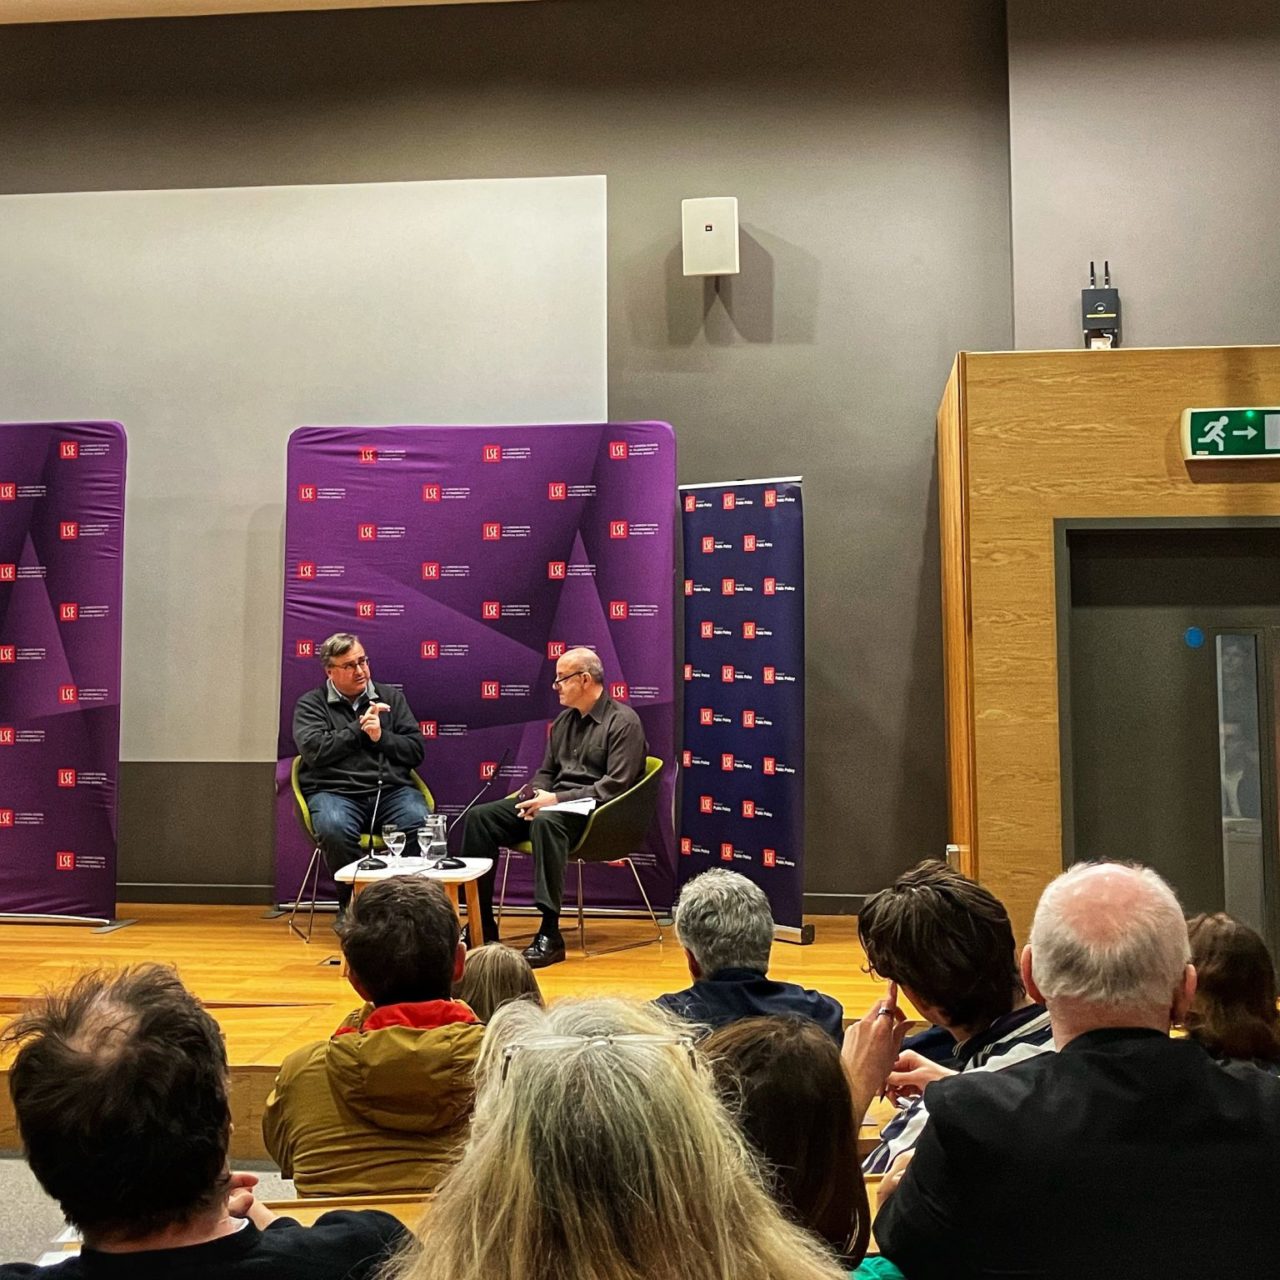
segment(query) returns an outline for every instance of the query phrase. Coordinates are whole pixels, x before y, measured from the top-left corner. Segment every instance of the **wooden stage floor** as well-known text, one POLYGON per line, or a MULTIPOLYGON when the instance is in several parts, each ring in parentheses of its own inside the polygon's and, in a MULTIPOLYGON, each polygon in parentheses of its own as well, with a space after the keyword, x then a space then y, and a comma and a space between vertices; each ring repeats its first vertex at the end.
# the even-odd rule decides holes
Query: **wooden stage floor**
MULTIPOLYGON (((263 1158, 260 1131, 262 1109, 281 1060, 295 1048, 328 1036, 358 1001, 337 967, 323 962, 338 953, 329 915, 318 916, 312 943, 303 945, 288 929, 285 918, 264 919, 262 907, 120 904, 118 916, 138 923, 103 935, 72 925, 0 924, 0 1018, 8 1020, 26 1000, 87 967, 157 961, 175 964, 185 983, 200 997, 224 1030, 232 1071, 233 1157, 263 1158)), ((576 951, 576 934, 566 930, 569 959, 538 974, 545 998, 611 993, 645 1000, 689 984, 683 953, 669 928, 663 943, 586 958, 576 951)), ((866 975, 854 917, 805 917, 815 928, 815 942, 809 946, 775 943, 770 976, 818 988, 843 1002, 847 1017, 860 1016, 884 988, 866 975)), ((613 919, 588 920, 588 944, 597 949, 643 937, 652 925, 613 919)), ((17 1147, 7 1088, 0 1085, 0 1147, 17 1147)), ((503 932, 510 943, 533 931, 532 917, 507 917, 503 932)))

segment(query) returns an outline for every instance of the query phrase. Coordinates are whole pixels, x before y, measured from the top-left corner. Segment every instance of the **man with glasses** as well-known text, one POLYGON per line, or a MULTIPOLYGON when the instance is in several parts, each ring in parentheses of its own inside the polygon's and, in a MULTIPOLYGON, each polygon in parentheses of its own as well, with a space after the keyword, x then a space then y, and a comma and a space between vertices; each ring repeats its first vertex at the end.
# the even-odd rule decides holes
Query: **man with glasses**
MULTIPOLYGON (((389 824, 407 833, 410 847, 429 810, 412 772, 423 759, 425 749, 418 722, 401 691, 388 685, 375 687, 366 653, 357 635, 338 632, 323 642, 318 653, 327 677, 323 685, 304 694, 295 706, 292 735, 302 760, 298 781, 310 809, 313 827, 331 873, 360 858, 359 840, 375 821, 379 829, 389 824)), ((351 895, 350 885, 337 885, 339 904, 344 911, 351 895)))
POLYGON ((479 881, 483 927, 486 939, 499 936, 492 908, 498 848, 526 840, 532 843, 535 873, 534 900, 543 917, 538 933, 523 954, 534 969, 564 960, 565 946, 559 925, 565 867, 569 853, 588 821, 586 813, 548 807, 585 799, 599 805, 619 795, 641 779, 648 745, 635 710, 606 696, 600 658, 589 648, 574 648, 558 659, 553 684, 564 710, 552 724, 542 765, 528 785, 533 794, 526 799, 506 798, 476 807, 465 817, 462 856, 494 859, 495 868, 479 881))

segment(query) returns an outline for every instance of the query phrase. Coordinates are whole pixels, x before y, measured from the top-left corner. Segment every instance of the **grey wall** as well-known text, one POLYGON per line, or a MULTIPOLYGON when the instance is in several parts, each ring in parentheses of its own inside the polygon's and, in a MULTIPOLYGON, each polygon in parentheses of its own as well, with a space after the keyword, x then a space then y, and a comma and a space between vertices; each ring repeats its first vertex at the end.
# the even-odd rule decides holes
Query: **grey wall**
MULTIPOLYGON (((552 0, 536 4, 6 28, 0 31, 0 190, 27 191, 602 173, 610 180, 610 416, 667 418, 678 428, 683 482, 803 472, 809 530, 809 891, 846 896, 873 889, 946 839, 933 420, 941 387, 956 349, 1009 346, 1011 333, 1004 9, 992 0, 928 0, 905 7, 809 0, 552 0), (679 200, 699 194, 737 194, 744 223, 742 275, 719 295, 679 276, 679 200)), ((161 762, 127 767, 122 790, 122 881, 267 883, 270 837, 240 819, 267 810, 270 766, 161 762)))
POLYGON ((1119 4, 1102 0, 1017 0, 1009 5, 1010 138, 1016 346, 1023 349, 1081 346, 1079 295, 1091 258, 1109 258, 1121 293, 1125 346, 1270 344, 1280 340, 1280 237, 1276 231, 1280 189, 1280 9, 1272 0, 1127 0, 1119 4))

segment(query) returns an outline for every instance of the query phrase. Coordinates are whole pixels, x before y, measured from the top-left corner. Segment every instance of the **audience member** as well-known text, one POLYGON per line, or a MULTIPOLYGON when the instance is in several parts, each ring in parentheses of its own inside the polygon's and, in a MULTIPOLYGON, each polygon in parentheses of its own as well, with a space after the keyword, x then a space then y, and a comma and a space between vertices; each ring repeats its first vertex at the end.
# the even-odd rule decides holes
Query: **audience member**
POLYGON ((482 1023, 487 1023, 499 1007, 513 1000, 526 999, 543 1008, 544 1002, 534 971, 521 953, 512 948, 494 942, 467 953, 462 978, 453 985, 453 998, 465 1002, 482 1023))
POLYGON ((26 1158, 41 1185, 84 1238, 80 1255, 49 1267, 20 1263, 0 1267, 0 1276, 75 1280, 81 1276, 165 1280, 199 1276, 359 1280, 374 1273, 406 1233, 389 1214, 330 1212, 306 1230, 288 1218, 277 1218, 253 1199, 254 1175, 229 1173, 227 1162, 230 1121, 226 1051, 218 1027, 168 967, 144 964, 116 973, 92 972, 16 1019, 5 1032, 5 1040, 18 1046, 9 1074, 9 1085, 26 1158))
POLYGON ((859 935, 872 972, 894 983, 922 1015, 954 1038, 950 1069, 907 1049, 896 1060, 867 1057, 868 1040, 856 1045, 856 1028, 850 1029, 845 1056, 855 1081, 863 1081, 861 1104, 866 1105, 884 1087, 907 1106, 883 1129, 880 1142, 864 1164, 866 1173, 883 1173, 917 1142, 929 1116, 921 1093, 927 1083, 961 1071, 1001 1069, 1053 1048, 1046 1009, 1028 999, 1019 975, 1013 929, 1003 904, 988 890, 939 861, 925 860, 898 878, 893 885, 867 900, 858 918, 859 935))
POLYGON ((1011 1276, 1231 1277, 1260 1274, 1280 1252, 1280 1215, 1275 1212, 1280 1173, 1280 1082, 1248 1065, 1218 1065, 1195 1044, 1169 1038, 1170 1023, 1185 1016, 1196 990, 1186 924, 1171 888, 1149 869, 1113 864, 1078 865, 1051 883, 1040 900, 1021 967, 1027 991, 1047 1004, 1059 1053, 1038 1056, 999 1073, 969 1073, 928 1086, 930 1119, 897 1190, 885 1203, 875 1225, 881 1249, 913 1279, 1011 1276))
POLYGON ((1273 1074, 1280 1074, 1280 1015, 1277 1011, 1277 990, 1275 970, 1264 941, 1254 930, 1224 913, 1196 916, 1188 923, 1192 960, 1197 976, 1196 994, 1185 1023, 1189 1036, 1220 1061, 1248 1061, 1273 1074))
POLYGON ((301 1048, 285 1058, 264 1113, 263 1131, 268 1151, 303 1195, 431 1191, 460 1155, 474 1099, 473 1074, 485 1028, 466 1005, 451 999, 452 983, 462 975, 465 953, 455 912, 438 883, 405 875, 376 882, 355 898, 339 931, 350 982, 367 1004, 347 1018, 329 1040, 301 1048))
POLYGON ((870 1230, 867 1199, 857 1155, 858 1120, 840 1054, 830 1036, 811 1019, 789 1016, 742 1019, 716 1030, 701 1043, 721 1095, 772 1178, 773 1197, 798 1222, 827 1243, 852 1267, 865 1253, 870 1230))
POLYGON ((738 873, 712 868, 684 884, 673 912, 677 937, 684 950, 693 985, 683 991, 663 995, 655 1002, 658 1006, 685 1019, 714 1028, 748 1017, 793 1014, 813 1019, 840 1044, 843 1015, 842 1005, 830 997, 791 983, 773 981, 767 977, 774 925, 767 897, 757 885, 738 873))
POLYGON ((545 1012, 525 1000, 506 1005, 494 1016, 481 1057, 475 1120, 465 1156, 441 1189, 433 1208, 428 1247, 407 1249, 388 1274, 402 1280, 614 1280, 838 1280, 845 1274, 815 1238, 785 1218, 762 1188, 753 1157, 715 1094, 709 1074, 681 1023, 650 1007, 614 1000, 562 1000, 545 1012))

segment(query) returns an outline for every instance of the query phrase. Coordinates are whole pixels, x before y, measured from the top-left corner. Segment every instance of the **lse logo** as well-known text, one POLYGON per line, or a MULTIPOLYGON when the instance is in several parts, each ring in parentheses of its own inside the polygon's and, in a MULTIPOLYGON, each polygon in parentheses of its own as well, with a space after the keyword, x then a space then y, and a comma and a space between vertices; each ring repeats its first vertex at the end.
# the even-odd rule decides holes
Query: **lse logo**
POLYGON ((309 658, 314 657, 314 641, 308 639, 296 640, 295 652, 295 656, 299 658, 309 658))
POLYGON ((684 498, 684 511, 687 513, 692 513, 696 511, 696 497, 692 494, 687 494, 684 498))
POLYGON ((721 591, 723 596, 733 596, 735 593, 735 580, 732 578, 723 578, 721 584, 721 591))
POLYGON ((424 739, 434 739, 438 737, 438 721, 424 720, 419 722, 419 727, 421 735, 424 739))
POLYGON ((714 536, 704 536, 701 540, 701 550, 703 554, 709 554, 714 552, 715 548, 715 541, 714 536))
POLYGON ((563 482, 549 482, 547 495, 549 500, 554 501, 564 501, 567 497, 567 484, 563 482))
POLYGON ((627 441, 610 441, 608 448, 608 456, 610 460, 627 460, 629 456, 629 445, 627 441))
POLYGON ((502 526, 500 522, 485 522, 482 526, 482 540, 487 541, 496 541, 501 539, 502 526))
POLYGON ((753 621, 744 621, 742 625, 742 635, 745 640, 755 640, 757 637, 756 632, 757 624, 753 621))
POLYGON ((78 603, 72 602, 64 602, 59 604, 59 622, 74 622, 78 620, 78 603))
POLYGON ((772 868, 776 867, 776 850, 772 848, 764 848, 762 851, 762 862, 764 867, 768 868, 772 868))
POLYGON ((765 489, 763 504, 765 508, 776 508, 777 504, 777 491, 774 489, 765 489))
POLYGON ((7 562, 0 564, 0 582, 12 582, 16 580, 16 564, 7 562))
POLYGON ((481 614, 482 620, 499 620, 501 616, 501 605, 499 601, 483 601, 481 614))
POLYGON ((708 726, 714 724, 714 713, 713 708, 707 707, 703 707, 699 709, 699 724, 703 726, 708 726))
POLYGON ((16 500, 16 482, 0 482, 0 501, 12 501, 16 500))
POLYGON ((629 538, 629 522, 625 520, 611 520, 609 524, 609 537, 614 540, 625 539, 629 538))
POLYGON ((550 561, 547 566, 547 577, 551 580, 562 580, 566 579, 567 565, 566 561, 550 561))
POLYGON ((712 795, 701 795, 699 798, 699 812, 705 814, 709 814, 713 813, 713 807, 714 803, 712 795))
POLYGON ((0 808, 0 828, 12 828, 14 825, 14 810, 10 808, 0 808))
POLYGON ((64 441, 60 441, 59 450, 59 457, 63 460, 76 460, 79 456, 79 445, 77 441, 64 441))
POLYGON ((490 781, 495 777, 497 769, 497 761, 482 761, 479 766, 479 776, 482 781, 490 781))
POLYGON ((76 685, 72 684, 58 686, 58 704, 69 705, 74 704, 78 702, 78 689, 76 685))
POLYGON ((733 753, 722 753, 721 758, 721 770, 727 772, 733 772, 735 764, 735 759, 733 753))
POLYGON ((362 523, 358 525, 358 540, 363 542, 368 541, 373 541, 377 539, 377 528, 376 524, 368 523, 362 523))
POLYGON ((422 580, 427 581, 439 581, 441 573, 441 567, 440 562, 426 561, 421 563, 421 572, 422 580))
POLYGON ((376 447, 368 446, 360 446, 358 449, 358 462, 362 465, 369 465, 376 464, 378 459, 378 452, 376 447))
POLYGON ((722 508, 727 511, 735 509, 736 503, 736 494, 733 492, 727 492, 722 495, 722 508))
POLYGON ((721 680, 725 683, 733 683, 735 678, 735 669, 733 665, 725 664, 721 668, 721 680))
POLYGON ((684 595, 687 597, 691 597, 694 593, 694 583, 692 579, 686 578, 684 581, 684 595))
POLYGON ((314 580, 316 576, 316 562, 302 561, 298 563, 297 576, 300 580, 314 580))
POLYGON ((686 663, 683 667, 683 678, 685 682, 690 682, 693 678, 693 667, 691 663, 686 663))
POLYGON ((376 615, 376 606, 375 602, 368 600, 364 600, 356 602, 356 617, 363 619, 373 619, 376 615))
POLYGON ((730 843, 722 843, 720 846, 720 860, 726 862, 731 862, 733 859, 733 845, 730 843))
POLYGON ((0 645, 0 664, 16 663, 16 645, 0 645))
POLYGON ((683 856, 691 856, 692 852, 692 839, 689 837, 680 837, 680 854, 683 856))
POLYGON ((692 767, 692 751, 688 749, 682 750, 682 767, 687 768, 692 767))
POLYGON ((300 483, 298 487, 298 501, 304 503, 316 502, 317 498, 317 485, 309 483, 300 483))
POLYGON ((566 651, 566 643, 563 641, 548 641, 546 648, 546 655, 548 660, 555 660, 562 656, 566 651))
POLYGON ((756 725, 756 713, 750 709, 745 709, 742 713, 741 723, 743 728, 755 729, 756 725))
POLYGON ((623 682, 613 682, 610 686, 610 697, 615 700, 620 701, 625 701, 629 696, 629 689, 627 683, 623 682))
POLYGON ((493 444, 483 445, 482 452, 482 462, 487 464, 496 463, 500 463, 502 459, 502 449, 500 445, 493 444))
POLYGON ((755 819, 755 801, 744 798, 741 805, 741 814, 744 819, 755 819))
POLYGON ((751 553, 757 551, 757 535, 753 534, 745 534, 743 538, 743 548, 744 552, 751 553))
POLYGON ((776 758, 771 756, 764 756, 762 764, 762 771, 765 776, 776 776, 776 758))
POLYGON ((772 596, 776 594, 776 578, 772 577, 765 577, 763 581, 763 594, 767 596, 772 596))
POLYGON ((77 770, 73 768, 59 768, 57 771, 57 786, 60 788, 75 788, 77 784, 77 770))
POLYGON ((438 483, 423 483, 421 491, 422 502, 437 503, 442 500, 442 486, 438 483))
POLYGON ((626 620, 629 616, 629 609, 628 602, 624 600, 613 600, 609 602, 609 615, 610 620, 626 620))
POLYGON ((15 746, 15 730, 13 726, 7 725, 0 725, 0 747, 15 746))
POLYGON ((771 685, 776 683, 776 667, 772 666, 765 666, 763 669, 762 679, 764 684, 771 685))
POLYGON ((491 680, 485 680, 481 682, 481 698, 485 700, 495 700, 499 698, 500 685, 499 681, 491 680))
POLYGON ((61 540, 76 540, 79 536, 79 524, 75 521, 64 521, 59 523, 59 536, 61 540))
POLYGON ((68 851, 59 851, 55 853, 55 869, 58 871, 73 871, 75 868, 75 862, 76 856, 74 852, 68 851))
POLYGON ((439 658, 439 644, 438 640, 425 640, 421 642, 420 651, 421 658, 425 660, 433 660, 439 658))

